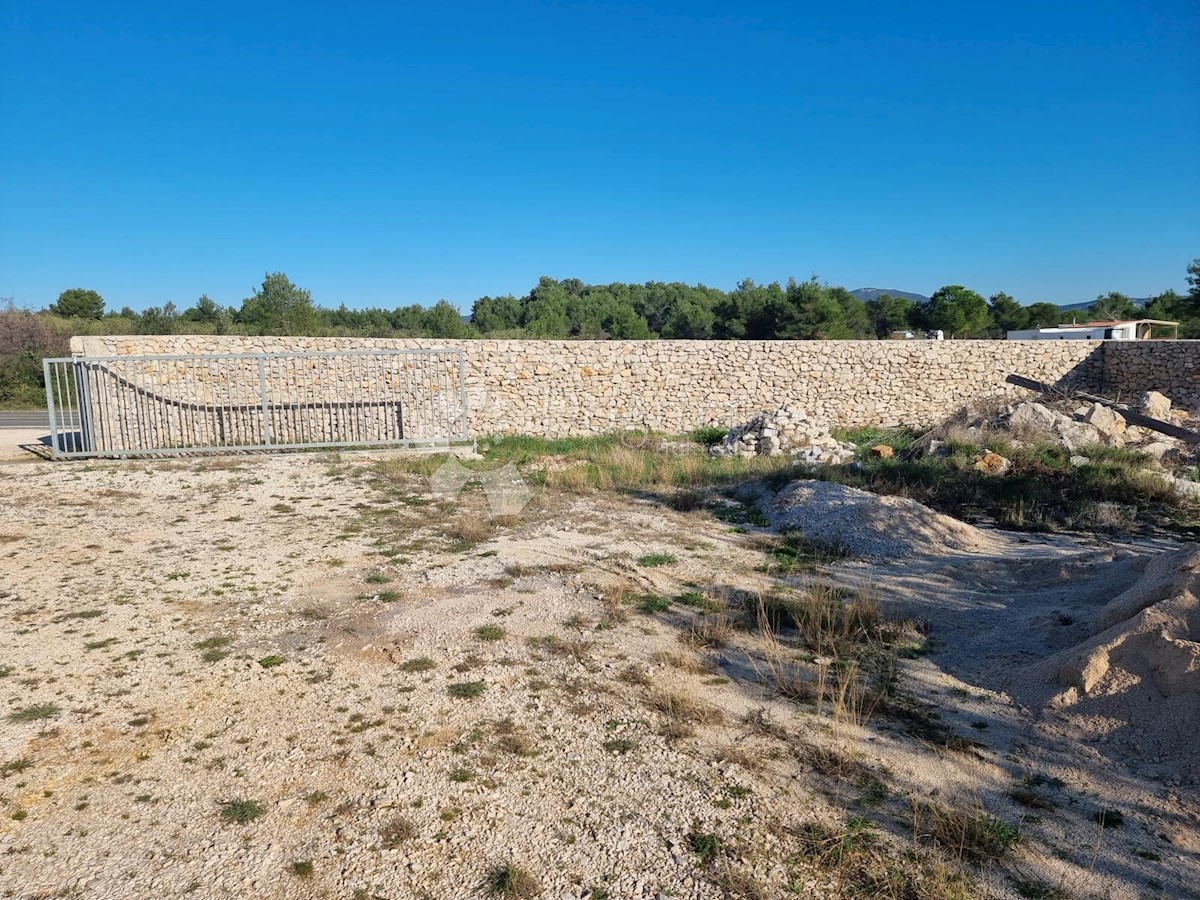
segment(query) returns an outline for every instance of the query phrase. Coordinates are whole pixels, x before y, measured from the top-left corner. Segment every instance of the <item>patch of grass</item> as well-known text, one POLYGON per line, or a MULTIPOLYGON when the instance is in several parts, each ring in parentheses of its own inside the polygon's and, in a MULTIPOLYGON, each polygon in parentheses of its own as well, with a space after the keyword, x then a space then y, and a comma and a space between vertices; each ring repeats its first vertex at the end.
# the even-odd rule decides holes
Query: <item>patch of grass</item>
POLYGON ((725 646, 733 630, 732 624, 729 618, 723 614, 718 614, 712 615, 704 615, 691 622, 687 631, 680 634, 681 640, 696 649, 712 650, 725 646))
POLYGON ((13 774, 18 774, 25 771, 33 766, 33 762, 27 758, 22 757, 0 764, 0 778, 6 778, 13 774))
POLYGON ((692 590, 679 594, 674 598, 674 602, 686 607, 698 609, 704 612, 718 612, 724 608, 724 604, 717 600, 708 597, 700 591, 692 590))
POLYGON ((764 569, 771 574, 785 577, 799 573, 815 571, 818 566, 844 559, 848 556, 847 552, 833 548, 817 546, 797 533, 786 533, 778 538, 767 538, 767 544, 764 549, 768 557, 768 563, 764 569))
POLYGON ((521 757, 532 757, 538 754, 536 741, 525 733, 517 731, 501 735, 497 740, 497 747, 507 753, 521 757))
POLYGON ((728 429, 722 426, 702 426, 692 431, 689 436, 693 442, 707 447, 711 447, 720 443, 728 433, 728 429))
POLYGON ((486 691, 486 684, 481 681, 473 681, 469 682, 463 682, 453 683, 448 686, 447 690, 450 696, 459 699, 472 699, 480 696, 486 691))
POLYGON ((538 896, 542 891, 542 887, 538 879, 526 870, 514 863, 507 863, 491 870, 486 878, 485 887, 488 894, 518 900, 524 900, 538 896))
POLYGON ((630 739, 620 738, 603 741, 602 746, 607 752, 619 755, 625 755, 632 751, 637 746, 636 742, 630 739))
POLYGON ((219 815, 223 822, 237 824, 246 824, 262 816, 267 810, 255 800, 237 799, 222 802, 219 815))
POLYGON ((312 860, 306 860, 302 861, 294 861, 291 865, 292 872, 299 877, 304 878, 310 877, 314 871, 314 864, 312 860))
POLYGON ((395 602, 403 598, 402 592, 397 590, 386 590, 379 593, 377 597, 380 602, 387 603, 395 602))
POLYGON ((879 445, 890 446, 894 451, 901 452, 907 450, 918 437, 918 433, 910 429, 900 428, 862 427, 849 429, 836 429, 831 433, 839 440, 853 444, 858 447, 869 447, 879 445))
POLYGON ((386 573, 382 572, 372 572, 364 579, 365 583, 372 584, 384 584, 392 582, 394 579, 386 573))
POLYGON ((7 715, 7 721, 15 723, 22 723, 43 720, 53 718, 61 712, 61 708, 56 703, 46 703, 29 705, 13 711, 7 715))
POLYGON ((674 565, 678 562, 677 558, 674 554, 663 552, 656 552, 643 555, 637 561, 639 566, 650 568, 670 565, 674 565))
POLYGON ((651 696, 647 701, 650 706, 668 718, 679 722, 691 724, 714 725, 721 724, 726 720, 722 710, 698 701, 681 693, 658 693, 651 696))
POLYGON ((285 657, 278 655, 269 655, 257 661, 262 668, 272 668, 281 665, 285 662, 285 657))
POLYGON ((418 673, 430 671, 437 668, 437 664, 432 660, 426 657, 421 657, 408 660, 399 666, 400 671, 411 673, 418 673))
POLYGON ((193 646, 204 651, 201 656, 204 661, 212 663, 220 661, 229 655, 227 648, 233 641, 232 636, 223 635, 212 637, 196 642, 193 646))
POLYGON ((475 629, 474 634, 479 640, 488 641, 497 641, 501 640, 507 636, 507 630, 501 626, 494 624, 485 624, 475 629))
POLYGON ((723 847, 723 843, 720 837, 714 833, 705 833, 693 832, 688 835, 688 842, 691 849, 700 859, 701 863, 708 863, 714 860, 720 853, 723 847))
POLYGON ((1074 466, 1070 463, 1072 452, 1057 444, 1031 443, 1018 448, 996 438, 976 444, 954 439, 945 441, 942 455, 897 454, 894 458, 862 457, 859 467, 822 467, 814 476, 883 494, 904 496, 968 522, 991 520, 1005 528, 1043 531, 1066 529, 1109 532, 1127 522, 1191 534, 1200 518, 1195 504, 1175 493, 1173 487, 1152 472, 1153 461, 1125 448, 1087 448, 1088 465, 1074 466), (986 449, 996 452, 1012 461, 1011 471, 1000 478, 984 475, 974 469, 975 458, 986 449))
POLYGON ((482 516, 464 513, 444 526, 443 533, 452 543, 451 550, 455 552, 464 552, 493 537, 496 531, 495 523, 482 516))
POLYGON ((991 815, 978 808, 960 809, 940 805, 932 801, 914 798, 914 826, 917 833, 926 835, 944 849, 970 862, 978 864, 1001 859, 1023 839, 1018 826, 991 815))
POLYGON ((638 601, 637 606, 638 610, 647 614, 654 614, 668 611, 671 606, 671 602, 668 598, 650 593, 642 594, 638 601))

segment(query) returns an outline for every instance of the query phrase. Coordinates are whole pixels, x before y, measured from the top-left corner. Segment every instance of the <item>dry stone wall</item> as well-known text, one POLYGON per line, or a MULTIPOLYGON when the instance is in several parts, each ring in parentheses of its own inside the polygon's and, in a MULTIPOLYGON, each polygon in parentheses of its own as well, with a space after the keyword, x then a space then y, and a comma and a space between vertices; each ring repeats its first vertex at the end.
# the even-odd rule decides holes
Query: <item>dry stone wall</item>
POLYGON ((646 428, 678 434, 708 423, 734 425, 760 412, 786 406, 805 410, 831 428, 881 424, 933 425, 965 403, 987 395, 1021 393, 1003 381, 1012 371, 1052 383, 1065 381, 1094 390, 1104 386, 1103 347, 1098 341, 532 341, 206 336, 107 336, 72 339, 72 351, 86 356, 320 351, 398 348, 462 347, 464 353, 471 434, 517 433, 563 436, 646 428))
POLYGON ((1190 340, 1157 341, 1134 341, 1106 342, 1104 368, 1106 390, 1120 399, 1137 403, 1142 394, 1148 391, 1158 391, 1170 398, 1174 406, 1195 409, 1200 407, 1200 341, 1190 340))

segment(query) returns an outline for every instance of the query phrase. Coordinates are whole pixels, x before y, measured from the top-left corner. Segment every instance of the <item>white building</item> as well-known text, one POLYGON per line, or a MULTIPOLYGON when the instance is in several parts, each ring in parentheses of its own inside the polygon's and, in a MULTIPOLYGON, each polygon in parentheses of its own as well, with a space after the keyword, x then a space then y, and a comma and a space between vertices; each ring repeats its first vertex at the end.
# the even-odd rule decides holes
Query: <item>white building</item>
POLYGON ((1071 339, 1094 340, 1144 340, 1176 337, 1179 323, 1165 320, 1141 319, 1137 320, 1109 321, 1063 324, 1053 327, 1042 327, 1031 329, 1007 331, 1007 340, 1056 340, 1071 339), (1170 328, 1171 334, 1153 334, 1155 327, 1160 331, 1170 328))

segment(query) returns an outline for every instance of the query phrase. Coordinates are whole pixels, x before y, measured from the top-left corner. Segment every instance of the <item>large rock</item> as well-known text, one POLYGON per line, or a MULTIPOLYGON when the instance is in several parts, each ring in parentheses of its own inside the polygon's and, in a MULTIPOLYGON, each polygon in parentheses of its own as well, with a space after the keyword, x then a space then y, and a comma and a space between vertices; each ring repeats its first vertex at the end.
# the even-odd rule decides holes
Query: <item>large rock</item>
POLYGON ((1025 402, 1016 406, 1008 420, 1008 427, 1013 430, 1052 433, 1056 431, 1059 422, 1063 420, 1070 421, 1067 417, 1062 415, 1040 403, 1032 402, 1025 402))
POLYGON ((1105 444, 1112 446, 1123 446, 1127 422, 1121 415, 1109 407, 1099 403, 1094 403, 1087 409, 1082 420, 1098 431, 1105 444))
POLYGON ((1073 453, 1087 447, 1106 443, 1098 428, 1088 422, 1077 421, 1042 404, 1034 402, 1018 404, 1008 419, 1007 426, 1018 440, 1048 440, 1060 443, 1073 453))
POLYGON ((1149 391, 1143 394, 1140 403, 1140 410, 1146 415, 1164 421, 1170 421, 1171 400, 1163 394, 1157 391, 1149 391))

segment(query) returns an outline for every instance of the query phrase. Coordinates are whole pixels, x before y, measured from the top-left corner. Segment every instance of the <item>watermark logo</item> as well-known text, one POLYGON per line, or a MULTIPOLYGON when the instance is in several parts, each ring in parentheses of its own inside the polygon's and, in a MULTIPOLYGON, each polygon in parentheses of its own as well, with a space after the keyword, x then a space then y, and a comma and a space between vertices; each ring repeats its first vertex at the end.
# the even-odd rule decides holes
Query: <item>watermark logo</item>
POLYGON ((477 471, 468 469, 455 457, 451 457, 429 477, 430 489, 434 496, 443 501, 455 501, 463 489, 472 483, 479 484, 483 491, 491 516, 513 516, 519 514, 533 497, 533 493, 513 463, 508 463, 498 469, 477 471))

